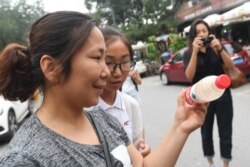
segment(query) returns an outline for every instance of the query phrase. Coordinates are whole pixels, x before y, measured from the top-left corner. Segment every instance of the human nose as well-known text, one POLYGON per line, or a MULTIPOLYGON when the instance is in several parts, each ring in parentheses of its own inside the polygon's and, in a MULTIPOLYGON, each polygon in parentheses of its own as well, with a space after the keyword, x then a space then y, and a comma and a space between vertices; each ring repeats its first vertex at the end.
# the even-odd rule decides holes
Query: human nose
POLYGON ((115 64, 113 68, 113 72, 115 72, 118 67, 121 71, 121 64, 115 64))
POLYGON ((201 38, 207 38, 208 36, 209 35, 205 32, 201 32, 200 35, 201 38))
POLYGON ((107 66, 105 62, 104 64, 104 69, 101 74, 102 77, 104 78, 108 78, 110 75, 110 71, 107 66))
POLYGON ((121 64, 116 64, 114 67, 113 71, 112 72, 113 74, 117 76, 118 75, 122 75, 122 73, 121 64))

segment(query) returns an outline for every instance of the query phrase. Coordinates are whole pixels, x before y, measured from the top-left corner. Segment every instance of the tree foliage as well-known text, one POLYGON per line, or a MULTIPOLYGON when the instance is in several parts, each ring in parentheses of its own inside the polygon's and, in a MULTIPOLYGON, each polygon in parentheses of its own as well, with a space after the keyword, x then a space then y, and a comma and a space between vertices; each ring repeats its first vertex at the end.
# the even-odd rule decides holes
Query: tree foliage
POLYGON ((0 49, 1 49, 9 43, 14 42, 25 44, 27 43, 27 33, 28 29, 32 23, 33 22, 42 15, 44 14, 43 5, 39 0, 35 1, 36 2, 32 5, 28 5, 27 0, 18 0, 14 1, 6 0, 0 0, 0 49))
POLYGON ((91 10, 94 6, 96 9, 96 13, 94 14, 95 18, 96 19, 102 22, 106 23, 110 25, 121 25, 126 24, 128 25, 138 21, 141 21, 143 6, 142 0, 85 0, 85 4, 88 9, 91 10), (97 5, 92 5, 95 4, 97 5))
POLYGON ((187 46, 186 43, 186 38, 181 37, 178 35, 174 34, 170 34, 171 40, 170 46, 170 50, 173 52, 175 52, 187 46))
POLYGON ((152 36, 149 36, 148 39, 148 49, 147 47, 148 51, 148 58, 151 60, 157 60, 159 63, 160 59, 160 51, 157 49, 156 44, 156 38, 153 34, 152 36))
POLYGON ((153 35, 157 35, 169 33, 174 31, 173 27, 177 26, 176 25, 176 21, 174 18, 175 9, 173 10, 168 10, 167 8, 170 4, 171 0, 85 0, 85 4, 90 11, 94 6, 97 12, 93 13, 94 18, 98 20, 101 24, 105 24, 112 25, 118 27, 124 31, 129 37, 132 41, 136 41, 141 40, 146 41, 148 36, 153 35))

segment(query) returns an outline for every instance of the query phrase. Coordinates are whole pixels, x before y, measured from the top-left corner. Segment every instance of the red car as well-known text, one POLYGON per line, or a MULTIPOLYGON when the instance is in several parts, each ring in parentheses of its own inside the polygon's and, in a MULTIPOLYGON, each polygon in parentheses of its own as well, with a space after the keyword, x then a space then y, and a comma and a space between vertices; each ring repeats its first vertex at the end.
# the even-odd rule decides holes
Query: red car
MULTIPOLYGON (((162 82, 162 84, 166 85, 170 84, 174 82, 179 83, 191 83, 191 81, 190 81, 186 78, 185 73, 183 61, 183 55, 187 48, 184 48, 175 53, 165 64, 161 66, 159 70, 160 72, 160 78, 162 82)), ((224 47, 231 56, 232 59, 236 67, 242 71, 249 79, 250 76, 250 57, 245 50, 243 50, 241 46, 232 42, 226 41, 222 41, 222 43, 224 47)))

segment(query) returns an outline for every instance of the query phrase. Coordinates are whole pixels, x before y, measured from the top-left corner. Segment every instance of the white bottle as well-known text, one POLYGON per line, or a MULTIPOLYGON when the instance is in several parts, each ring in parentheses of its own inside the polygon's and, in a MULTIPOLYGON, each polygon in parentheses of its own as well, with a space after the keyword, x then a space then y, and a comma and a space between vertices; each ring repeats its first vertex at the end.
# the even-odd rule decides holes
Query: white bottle
POLYGON ((202 79, 192 86, 193 87, 188 88, 185 94, 185 98, 188 104, 192 104, 191 105, 199 103, 205 103, 213 101, 221 97, 223 94, 225 90, 225 89, 229 87, 231 83, 229 76, 228 76, 224 74, 218 76, 214 75, 208 76, 202 79))

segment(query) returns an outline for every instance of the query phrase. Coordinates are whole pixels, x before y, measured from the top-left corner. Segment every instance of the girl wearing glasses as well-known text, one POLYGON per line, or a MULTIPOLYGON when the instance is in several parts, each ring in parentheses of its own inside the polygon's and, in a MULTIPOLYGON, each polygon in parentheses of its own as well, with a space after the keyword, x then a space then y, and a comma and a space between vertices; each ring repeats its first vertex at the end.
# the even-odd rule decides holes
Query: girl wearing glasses
POLYGON ((128 39, 122 34, 113 28, 108 27, 101 29, 103 34, 107 49, 106 56, 106 64, 110 72, 110 76, 107 80, 107 84, 101 97, 98 106, 102 108, 105 112, 110 114, 117 118, 123 127, 126 133, 130 140, 136 147, 140 151, 143 156, 146 156, 150 151, 149 145, 145 144, 143 132, 143 126, 142 117, 139 105, 135 99, 128 95, 119 91, 129 74, 133 70, 135 63, 133 60, 133 54, 131 45, 128 39))

